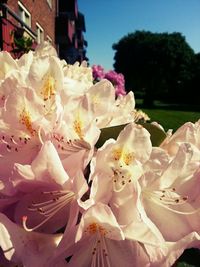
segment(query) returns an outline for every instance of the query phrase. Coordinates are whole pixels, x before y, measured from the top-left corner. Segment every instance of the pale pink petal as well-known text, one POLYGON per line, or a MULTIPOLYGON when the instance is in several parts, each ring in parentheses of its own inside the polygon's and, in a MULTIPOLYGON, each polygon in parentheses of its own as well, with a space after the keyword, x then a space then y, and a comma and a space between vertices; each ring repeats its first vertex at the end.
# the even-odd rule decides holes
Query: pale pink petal
POLYGON ((106 204, 109 203, 110 200, 112 196, 113 187, 112 183, 112 179, 106 174, 102 172, 98 173, 99 172, 96 172, 92 179, 93 179, 90 194, 90 199, 97 203, 97 202, 101 202, 106 204), (106 187, 106 191, 105 189, 106 187))
POLYGON ((117 144, 121 145, 125 147, 127 146, 129 150, 129 151, 133 151, 134 154, 136 159, 142 162, 144 162, 149 158, 152 148, 151 142, 150 139, 150 135, 148 131, 141 126, 133 123, 128 125, 121 131, 121 132, 117 140, 117 144))
POLYGON ((0 213, 0 233, 1 237, 0 242, 0 246, 4 252, 6 259, 10 260, 18 264, 23 264, 24 266, 35 267, 35 266, 42 267, 47 267, 46 263, 51 254, 54 250, 58 244, 61 238, 61 235, 50 235, 35 233, 26 232, 26 231, 12 222, 4 215, 0 213))
POLYGON ((84 213, 78 228, 76 238, 76 242, 80 240, 85 233, 84 231, 86 230, 88 226, 95 224, 99 225, 103 228, 105 228, 106 234, 107 237, 116 240, 123 240, 124 238, 123 232, 122 232, 116 219, 110 208, 106 205, 101 203, 97 203, 97 204, 91 207, 84 213))
POLYGON ((16 61, 12 58, 11 54, 6 51, 1 51, 0 56, 0 80, 2 80, 6 78, 12 71, 18 68, 16 61))
POLYGON ((151 264, 149 265, 152 267, 161 267, 159 266, 166 267, 171 267, 184 251, 186 249, 194 247, 200 248, 200 237, 196 232, 192 232, 176 242, 166 242, 166 248, 157 248, 146 246, 145 246, 148 252, 150 259, 151 264))
POLYGON ((66 182, 69 178, 63 167, 57 152, 55 148, 51 142, 47 141, 42 147, 40 151, 34 161, 32 162, 31 166, 34 174, 37 180, 52 179, 52 181, 62 185, 66 182))
POLYGON ((200 137, 199 139, 200 133, 200 120, 195 123, 188 122, 184 124, 172 135, 167 138, 161 145, 161 147, 168 151, 169 154, 173 156, 174 155, 176 154, 179 147, 180 143, 185 142, 187 142, 197 146, 198 149, 200 149, 200 137))

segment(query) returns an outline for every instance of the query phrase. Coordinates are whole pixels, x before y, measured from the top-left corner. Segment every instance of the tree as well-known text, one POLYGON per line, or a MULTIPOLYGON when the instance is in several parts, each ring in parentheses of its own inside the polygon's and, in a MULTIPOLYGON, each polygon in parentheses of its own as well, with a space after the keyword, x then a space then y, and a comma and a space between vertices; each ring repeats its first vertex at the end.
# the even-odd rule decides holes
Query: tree
MULTIPOLYGON (((192 78, 189 82, 189 87, 191 91, 192 88, 192 93, 190 99, 191 97, 191 102, 199 105, 199 98, 195 96, 197 96, 199 95, 200 87, 200 53, 196 53, 194 58, 192 62, 191 71, 192 69, 192 78)), ((188 98, 188 95, 187 96, 188 98)))
POLYGON ((180 101, 182 97, 182 91, 185 87, 186 82, 191 79, 191 75, 190 66, 194 56, 194 52, 185 40, 185 38, 179 33, 175 32, 170 34, 168 33, 154 33, 147 31, 135 31, 137 32, 131 33, 124 37, 117 43, 113 44, 113 49, 116 50, 114 60, 115 60, 114 67, 117 72, 123 73, 126 83, 126 89, 144 93, 144 101, 146 105, 152 105, 154 99, 167 99, 173 101, 180 101))

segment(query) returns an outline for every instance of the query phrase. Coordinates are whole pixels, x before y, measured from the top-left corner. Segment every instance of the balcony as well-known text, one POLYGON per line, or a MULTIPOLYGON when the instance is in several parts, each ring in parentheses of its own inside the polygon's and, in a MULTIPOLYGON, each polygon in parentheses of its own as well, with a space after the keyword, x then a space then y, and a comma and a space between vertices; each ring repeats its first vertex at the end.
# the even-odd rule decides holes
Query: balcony
POLYGON ((85 19, 83 14, 79 12, 78 13, 78 19, 76 21, 76 28, 77 30, 85 32, 86 30, 85 23, 85 19))
POLYGON ((75 31, 75 24, 74 20, 72 20, 68 17, 66 13, 63 15, 59 15, 61 16, 56 17, 56 43, 61 44, 72 44, 73 42, 73 38, 75 31))
POLYGON ((68 1, 59 0, 58 3, 59 3, 58 6, 58 10, 59 16, 62 16, 67 14, 68 17, 72 20, 76 20, 78 16, 78 10, 77 1, 75 0, 66 0, 68 1))
POLYGON ((35 48, 37 44, 35 40, 36 39, 36 35, 32 30, 25 22, 21 20, 19 16, 12 11, 6 4, 2 3, 0 3, 0 46, 1 50, 4 50, 10 52, 14 58, 18 58, 29 50, 35 48))

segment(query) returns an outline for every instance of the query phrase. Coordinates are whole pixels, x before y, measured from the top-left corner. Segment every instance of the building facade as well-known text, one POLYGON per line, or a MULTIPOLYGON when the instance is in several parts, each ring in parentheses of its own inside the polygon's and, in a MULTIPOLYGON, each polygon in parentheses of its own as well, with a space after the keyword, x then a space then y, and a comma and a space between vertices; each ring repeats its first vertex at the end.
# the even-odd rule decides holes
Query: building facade
POLYGON ((87 60, 86 55, 86 49, 87 43, 84 39, 83 32, 85 32, 85 24, 84 15, 78 11, 77 0, 30 0, 0 0, 0 49, 8 51, 16 58, 22 56, 20 55, 31 49, 33 49, 39 44, 45 41, 50 42, 57 50, 59 57, 66 60, 68 63, 72 64, 77 61, 87 60))

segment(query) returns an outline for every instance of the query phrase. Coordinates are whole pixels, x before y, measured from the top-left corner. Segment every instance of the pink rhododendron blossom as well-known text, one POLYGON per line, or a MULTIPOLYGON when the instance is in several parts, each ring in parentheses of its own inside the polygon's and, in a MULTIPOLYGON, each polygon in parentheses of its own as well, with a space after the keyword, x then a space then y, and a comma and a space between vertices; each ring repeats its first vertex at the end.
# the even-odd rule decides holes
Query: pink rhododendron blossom
POLYGON ((112 71, 110 71, 105 74, 105 78, 111 81, 114 86, 116 91, 116 95, 126 95, 125 87, 123 86, 125 86, 125 82, 123 74, 119 73, 115 73, 117 72, 110 70, 112 71))
POLYGON ((62 91, 61 94, 62 99, 67 100, 72 97, 80 96, 84 94, 93 84, 92 69, 88 67, 86 62, 84 60, 80 65, 77 61, 74 65, 64 64, 63 68, 64 80, 64 86, 62 91))
POLYGON ((16 70, 17 69, 18 69, 17 63, 8 52, 5 51, 1 51, 0 56, 0 85, 4 79, 8 76, 9 76, 11 72, 16 70))
POLYGON ((112 140, 108 140, 103 147, 98 150, 95 157, 92 161, 91 168, 91 174, 90 178, 93 182, 91 188, 90 199, 85 203, 93 203, 102 202, 110 205, 119 223, 125 227, 127 236, 135 240, 143 241, 145 239, 154 244, 163 241, 162 235, 157 228, 147 217, 140 201, 139 198, 141 190, 137 182, 143 172, 142 164, 144 164, 148 159, 151 153, 151 144, 148 132, 143 128, 134 124, 127 125, 118 137, 116 141, 112 140), (133 229, 137 227, 137 232, 133 229), (104 188, 108 188, 105 192, 104 188), (131 213, 127 211, 131 209, 131 213))
POLYGON ((69 174, 73 176, 75 171, 76 173, 78 168, 79 169, 84 172, 93 155, 94 151, 94 147, 99 137, 100 131, 91 113, 85 109, 81 102, 73 111, 69 109, 73 107, 66 106, 57 123, 53 130, 49 135, 49 138, 55 146, 58 152, 64 167, 69 174))
POLYGON ((123 95, 121 96, 126 95, 125 84, 125 82, 124 77, 122 73, 118 73, 113 70, 111 70, 107 72, 105 72, 103 67, 99 65, 93 65, 92 68, 92 72, 93 78, 95 83, 103 79, 106 79, 110 81, 113 85, 115 89, 115 95, 118 96, 123 95))
POLYGON ((100 128, 106 127, 110 122, 112 119, 113 108, 115 105, 115 90, 113 86, 109 81, 105 80, 101 80, 101 81, 92 86, 86 93, 84 98, 84 102, 86 102, 88 106, 88 111, 92 113, 91 114, 93 117, 95 121, 97 126, 100 128))
POLYGON ((107 266, 111 267, 120 266, 134 266, 138 267, 142 266, 151 267, 149 266, 157 267, 161 266, 166 267, 171 267, 186 248, 195 247, 199 247, 200 236, 195 231, 185 236, 176 242, 163 242, 162 245, 151 245, 126 239, 122 230, 110 208, 106 204, 98 203, 84 212, 80 222, 75 231, 71 232, 68 237, 69 242, 61 243, 58 245, 49 261, 49 266, 58 266, 57 261, 67 258, 71 258, 65 266, 89 267, 87 266, 107 266))
POLYGON ((200 162, 192 160, 192 156, 193 152, 192 149, 188 143, 182 143, 176 155, 159 174, 156 169, 151 163, 148 170, 139 180, 142 190, 142 200, 145 210, 149 217, 157 226, 167 241, 176 241, 193 231, 200 232, 200 226, 198 222, 200 218, 199 201, 200 201, 199 194, 199 188, 195 186, 200 182, 200 162), (168 218, 168 224, 163 223, 163 218, 168 218), (176 228, 178 224, 181 228, 176 228))
MULTIPOLYGON (((125 186, 133 181, 138 179, 142 173, 142 163, 147 161, 151 153, 152 147, 149 134, 147 130, 140 126, 136 124, 132 123, 127 125, 120 133, 116 141, 113 139, 109 139, 97 152, 91 163, 91 172, 90 179, 94 180, 97 173, 107 174, 107 178, 105 179, 112 189, 112 191, 117 192, 122 191, 125 186)), ((107 197, 106 191, 104 196, 107 197)), ((100 194, 104 194, 103 190, 100 194)))
POLYGON ((55 258, 50 266, 54 266, 57 260, 62 258, 73 255, 70 261, 66 266, 80 266, 84 267, 93 266, 108 266, 112 267, 117 266, 134 266, 145 266, 148 261, 148 257, 141 245, 138 243, 131 242, 125 239, 123 233, 112 212, 108 206, 100 203, 97 204, 89 209, 84 213, 77 230, 75 237, 75 242, 72 246, 67 249, 64 247, 59 248, 55 253, 55 258), (135 256, 140 254, 140 257, 135 256))
POLYGON ((123 96, 118 96, 113 107, 113 109, 111 115, 111 119, 108 125, 106 125, 106 127, 111 126, 121 125, 137 121, 137 119, 135 115, 136 110, 135 109, 135 100, 133 92, 129 92, 129 93, 123 96))
MULTIPOLYGON (((4 259, 0 259, 0 263, 6 263, 2 266, 23 266, 36 267, 34 266, 43 267, 47 267, 46 263, 62 238, 62 234, 49 235, 45 234, 37 233, 32 232, 32 233, 26 231, 22 228, 11 221, 4 215, 0 212, 0 247, 4 255, 4 259), (7 265, 6 260, 12 264, 13 265, 7 265)), ((59 260, 59 266, 63 266, 64 260, 59 260)))
POLYGON ((66 266, 77 267, 124 267, 171 267, 187 248, 200 248, 200 192, 199 188, 200 178, 200 121, 193 123, 189 122, 183 125, 173 134, 170 130, 166 133, 157 122, 147 123, 148 115, 135 109, 135 100, 133 91, 126 94, 124 76, 113 71, 105 72, 101 66, 96 65, 91 68, 86 62, 71 64, 58 58, 56 50, 45 42, 16 61, 6 52, 0 52, 0 265, 7 267, 19 266, 28 267, 62 267, 66 266))
POLYGON ((170 155, 174 156, 176 153, 181 143, 186 142, 187 142, 195 146, 199 149, 200 149, 200 120, 195 123, 188 122, 182 125, 175 133, 171 134, 165 139, 161 145, 161 147, 165 149, 170 155))
POLYGON ((93 65, 92 67, 92 71, 93 77, 95 81, 98 81, 104 78, 105 77, 104 68, 100 65, 93 65))
MULTIPOLYGON (((44 76, 37 77, 33 75, 34 71, 31 64, 29 72, 17 69, 10 74, 2 83, 1 88, 1 92, 3 92, 5 99, 4 105, 1 108, 0 129, 1 133, 0 138, 1 153, 0 164, 1 168, 0 175, 3 179, 7 179, 12 169, 14 163, 16 162, 24 164, 31 163, 31 161, 39 150, 41 146, 41 142, 40 138, 41 132, 45 133, 51 131, 55 124, 60 111, 60 107, 59 98, 55 97, 55 93, 53 87, 49 82, 45 83, 43 79, 44 76), (31 81, 30 83, 30 73, 37 81, 37 85, 31 81), (38 87, 39 92, 37 92, 36 87, 38 87), (6 169, 4 166, 6 161, 6 169)), ((48 68, 47 62, 45 62, 47 67, 48 68)), ((56 65, 54 63, 49 65, 56 65)))
MULTIPOLYGON (((8 201, 14 199, 13 201, 15 204, 10 207, 13 215, 14 212, 14 220, 19 224, 24 224, 25 229, 32 231, 37 230, 50 233, 54 232, 69 223, 75 224, 78 213, 80 200, 82 196, 88 189, 87 185, 82 173, 77 170, 76 176, 70 178, 64 169, 58 155, 56 150, 49 140, 42 147, 37 156, 33 161, 31 165, 27 165, 15 164, 15 170, 11 179, 12 186, 15 191, 12 196, 8 197, 8 201), (71 212, 73 215, 73 222, 70 222, 71 212)), ((5 194, 4 199, 0 201, 1 202, 5 199, 7 199, 5 194)), ((6 206, 9 206, 9 201, 6 206)))

